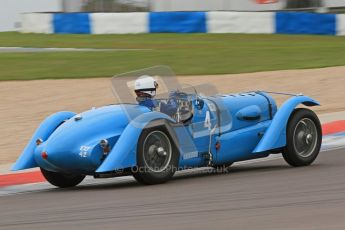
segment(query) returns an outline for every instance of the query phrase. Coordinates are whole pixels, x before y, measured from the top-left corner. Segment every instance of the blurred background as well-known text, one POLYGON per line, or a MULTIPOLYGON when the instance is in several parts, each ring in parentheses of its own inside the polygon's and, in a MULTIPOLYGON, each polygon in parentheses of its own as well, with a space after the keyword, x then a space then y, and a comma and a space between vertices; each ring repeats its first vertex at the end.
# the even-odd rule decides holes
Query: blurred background
POLYGON ((141 12, 178 11, 298 11, 333 12, 340 13, 345 11, 345 0, 201 0, 113 0, 27 0, 0 0, 0 31, 11 31, 16 30, 21 27, 20 13, 37 12, 141 12))

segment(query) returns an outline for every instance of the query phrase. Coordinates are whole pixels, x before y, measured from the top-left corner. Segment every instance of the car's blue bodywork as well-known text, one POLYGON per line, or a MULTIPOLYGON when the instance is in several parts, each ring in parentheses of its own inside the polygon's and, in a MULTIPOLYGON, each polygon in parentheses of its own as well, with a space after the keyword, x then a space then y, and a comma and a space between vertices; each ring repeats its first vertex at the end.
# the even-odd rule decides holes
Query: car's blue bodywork
POLYGON ((204 102, 203 108, 198 109, 195 102, 197 98, 193 99, 193 118, 187 123, 179 123, 169 116, 156 111, 152 111, 145 107, 133 104, 125 104, 111 105, 87 111, 77 115, 71 112, 59 112, 48 117, 38 128, 20 157, 12 168, 14 170, 21 170, 39 166, 50 171, 74 173, 89 175, 97 175, 133 167, 137 165, 137 142, 144 128, 162 126, 168 131, 179 151, 180 157, 179 168, 200 167, 205 166, 209 163, 205 158, 205 154, 211 152, 212 156, 212 164, 218 165, 267 156, 271 153, 282 148, 286 145, 286 127, 291 114, 298 105, 303 104, 307 106, 320 105, 317 101, 305 96, 299 95, 293 96, 278 109, 276 103, 269 94, 260 91, 240 94, 220 95, 202 98, 204 102), (104 139, 108 140, 110 147, 110 151, 104 159, 100 141, 104 139), (36 139, 41 139, 43 142, 36 146, 36 139), (42 157, 42 152, 48 153, 46 159, 42 157))

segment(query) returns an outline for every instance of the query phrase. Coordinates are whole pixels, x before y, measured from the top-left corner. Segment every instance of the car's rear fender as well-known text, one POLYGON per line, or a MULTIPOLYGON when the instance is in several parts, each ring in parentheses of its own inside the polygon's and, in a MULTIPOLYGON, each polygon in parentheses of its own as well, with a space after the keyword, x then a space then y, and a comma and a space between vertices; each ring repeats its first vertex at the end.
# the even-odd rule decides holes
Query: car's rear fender
POLYGON ((275 115, 270 126, 268 127, 259 143, 256 147, 253 153, 259 153, 281 148, 286 145, 286 128, 290 117, 295 108, 300 104, 308 106, 316 106, 321 104, 310 97, 304 96, 294 96, 286 101, 279 109, 275 115))
MULTIPOLYGON (((136 166, 136 157, 137 147, 138 141, 143 129, 150 127, 155 124, 154 120, 155 121, 159 120, 163 120, 175 123, 175 121, 170 117, 162 113, 156 112, 148 112, 140 115, 130 122, 124 130, 113 148, 104 161, 96 171, 96 173, 106 173, 114 171, 128 168, 136 166)), ((158 125, 162 125, 163 123, 155 123, 158 125)))
POLYGON ((13 166, 11 170, 14 171, 26 169, 36 167, 38 166, 34 158, 34 151, 36 148, 36 141, 39 137, 40 138, 44 141, 46 141, 49 137, 60 124, 74 116, 75 114, 74 112, 65 111, 59 112, 58 112, 47 117, 40 125, 36 130, 34 134, 27 145, 23 151, 21 155, 13 166))

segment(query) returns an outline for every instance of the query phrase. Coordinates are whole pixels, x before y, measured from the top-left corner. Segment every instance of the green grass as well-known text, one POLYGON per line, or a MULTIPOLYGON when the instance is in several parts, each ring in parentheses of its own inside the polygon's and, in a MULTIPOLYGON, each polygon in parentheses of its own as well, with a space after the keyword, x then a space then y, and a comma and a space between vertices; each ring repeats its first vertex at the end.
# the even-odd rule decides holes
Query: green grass
POLYGON ((319 36, 270 35, 216 34, 152 34, 130 35, 54 35, 22 34, 11 32, 9 33, 0 33, 0 46, 41 47, 102 48, 129 48, 152 49, 143 51, 91 52, 66 52, 44 53, 0 53, 0 80, 23 80, 57 78, 107 77, 124 72, 156 65, 169 65, 178 75, 217 74, 251 72, 272 70, 293 69, 314 68, 345 65, 345 37, 319 36))

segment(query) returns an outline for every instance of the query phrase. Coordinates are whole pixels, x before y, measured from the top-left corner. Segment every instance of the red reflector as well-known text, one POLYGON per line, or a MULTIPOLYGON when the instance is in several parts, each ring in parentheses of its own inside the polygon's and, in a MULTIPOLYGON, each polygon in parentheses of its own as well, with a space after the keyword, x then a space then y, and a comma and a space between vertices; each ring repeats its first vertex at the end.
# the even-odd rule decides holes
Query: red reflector
POLYGON ((219 150, 221 146, 220 143, 221 142, 216 142, 215 146, 216 150, 219 150))
POLYGON ((47 152, 42 152, 41 156, 42 156, 43 159, 47 159, 48 157, 48 156, 47 152))

